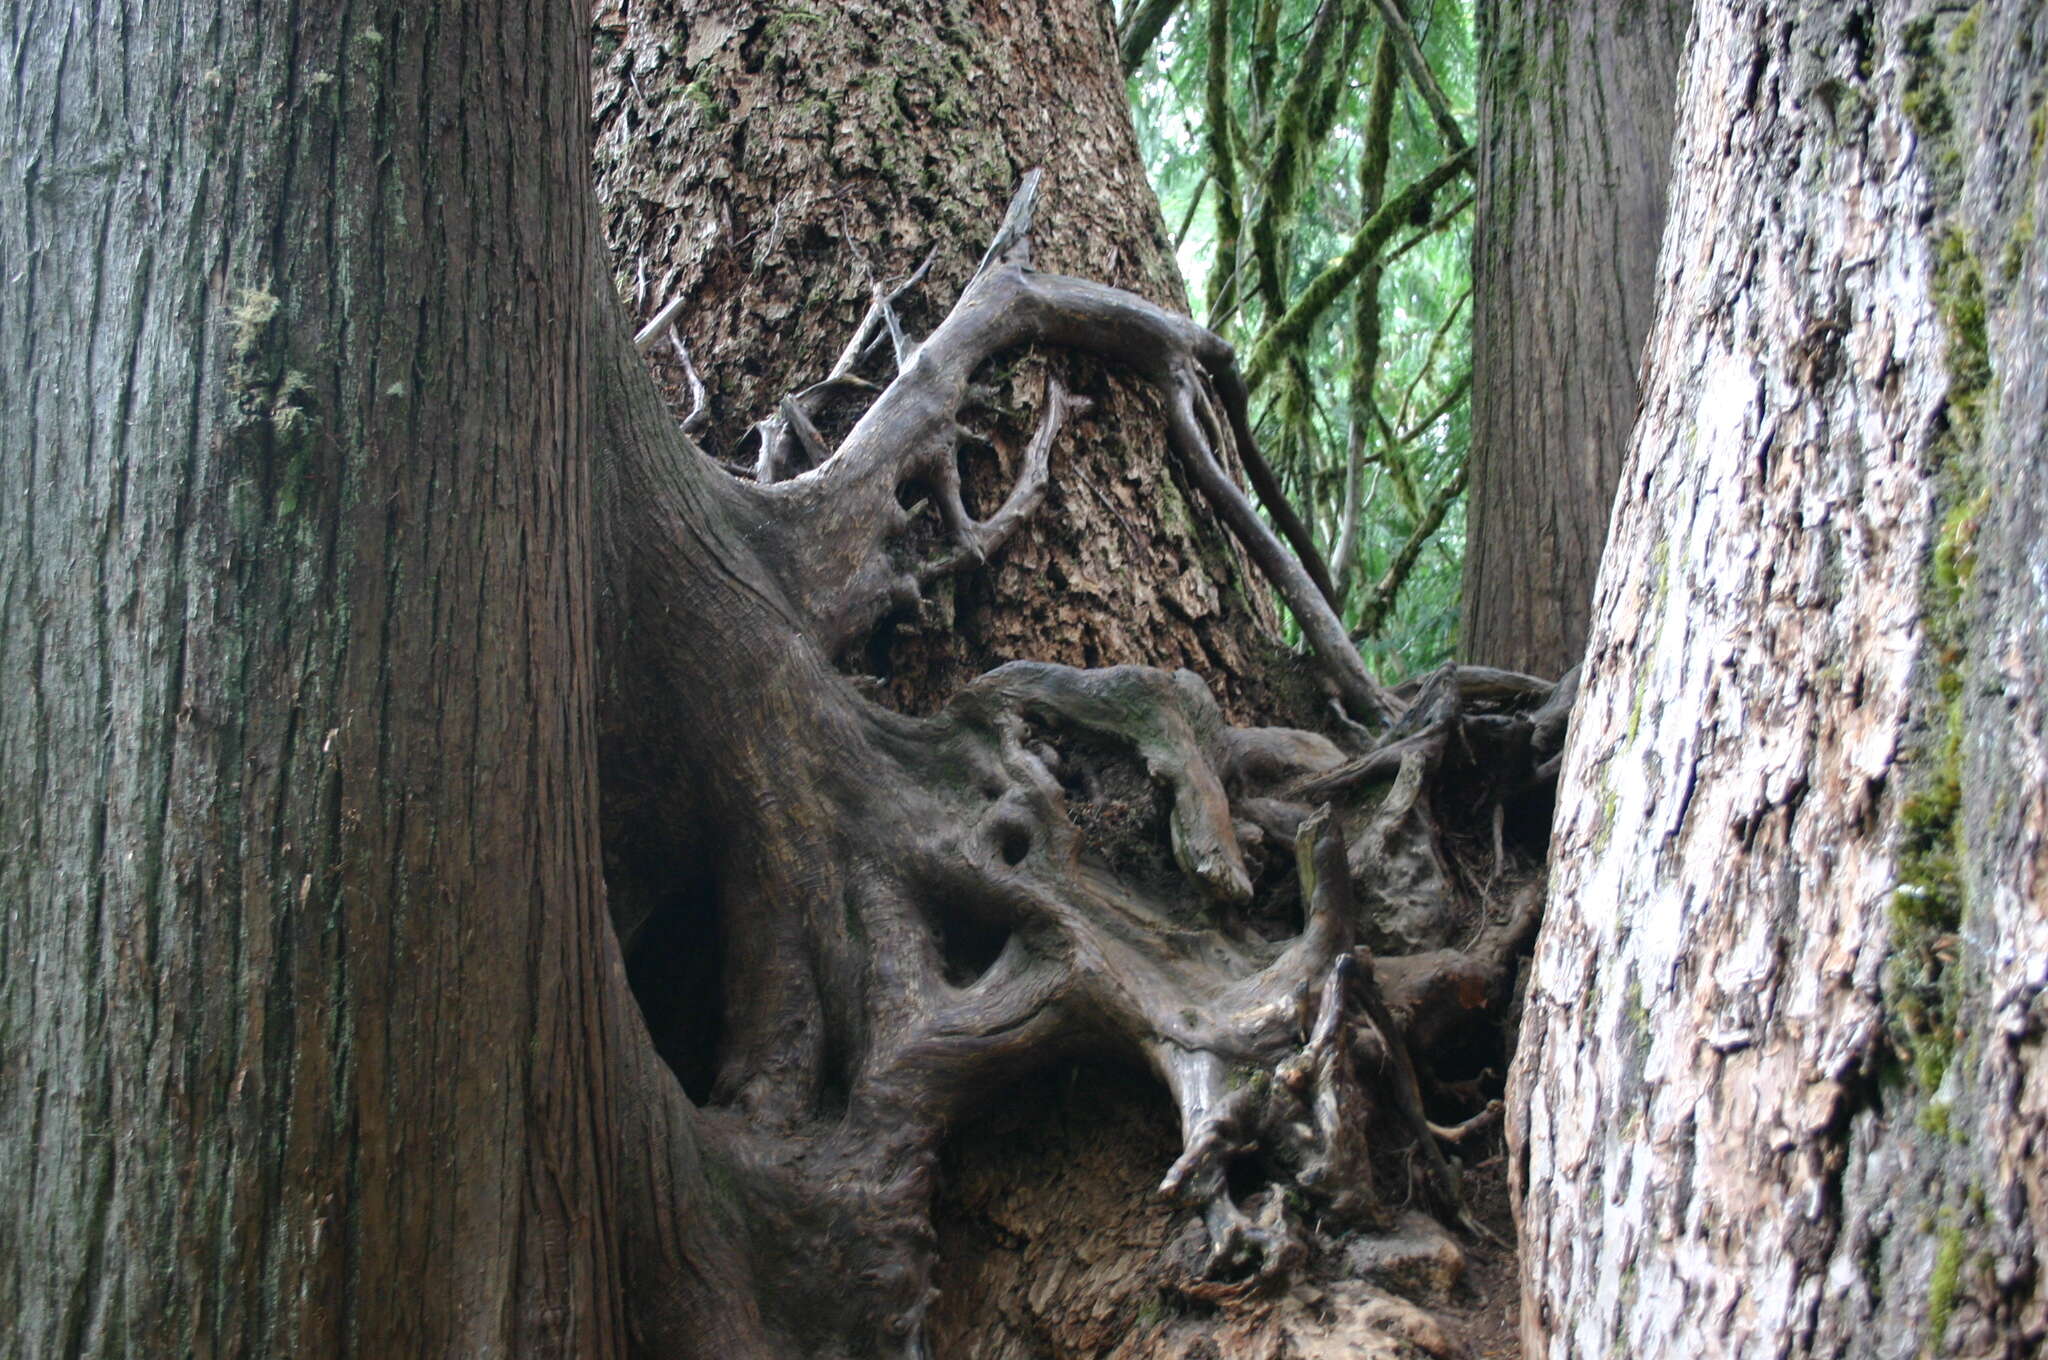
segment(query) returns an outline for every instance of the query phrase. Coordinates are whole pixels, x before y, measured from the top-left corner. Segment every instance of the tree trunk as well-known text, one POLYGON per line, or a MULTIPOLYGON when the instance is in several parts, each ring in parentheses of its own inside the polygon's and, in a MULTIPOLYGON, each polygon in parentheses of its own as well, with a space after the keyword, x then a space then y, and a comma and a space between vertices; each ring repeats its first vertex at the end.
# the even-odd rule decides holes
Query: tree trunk
POLYGON ((583 317, 590 245, 580 25, 566 5, 468 6, 459 21, 422 5, 290 7, 191 1, 140 7, 16 5, 7 23, 14 78, 1 135, 11 188, 0 200, 0 452, 10 493, 0 505, 0 903, 0 1202, 0 1306, 11 1355, 602 1355, 620 1342, 607 1055, 616 1029, 596 840, 585 349, 563 342, 583 317))
POLYGON ((1638 406, 1637 366, 1652 313, 1657 248, 1663 226, 1676 84, 1692 0, 1478 0, 1476 22, 1480 59, 1480 157, 1473 261, 1474 313, 1470 483, 1461 652, 1474 662, 1557 676, 1577 663, 1584 649, 1593 591, 1621 461, 1638 406))
MULTIPOLYGON (((1037 267, 1097 279, 1184 311, 1172 250, 1135 144, 1108 7, 1099 0, 1053 0, 1033 5, 883 0, 793 10, 739 0, 598 5, 597 184, 622 291, 640 322, 681 299, 680 335, 704 381, 703 434, 713 455, 752 466, 761 462, 757 422, 828 373, 881 286, 902 283, 929 255, 932 267, 898 305, 912 339, 930 331, 961 291, 1020 176, 1042 165, 1051 212, 1034 237, 1037 267)), ((1134 663, 1192 667, 1211 679, 1230 713, 1314 712, 1321 700, 1301 693, 1276 644, 1264 589, 1167 451, 1147 406, 1098 370, 1061 368, 1067 383, 1098 401, 1061 441, 1046 507, 987 568, 940 587, 919 611, 899 611, 868 648, 841 665, 882 677, 896 704, 927 712, 988 666, 1023 655, 1082 666, 1134 663)), ((969 506, 999 500, 1030 436, 1042 381, 1038 364, 1010 361, 988 376, 995 397, 961 456, 969 506)), ((834 440, 872 395, 849 389, 821 395, 811 415, 834 440)), ((652 350, 680 419, 696 405, 671 340, 652 350)), ((883 379, 892 371, 887 343, 858 372, 883 379)))
MULTIPOLYGON (((802 478, 767 484, 737 477, 685 442, 620 339, 605 348, 598 508, 609 848, 616 914, 644 967, 638 991, 675 1070, 702 1082, 705 1180, 731 1244, 677 1244, 658 1135, 626 1150, 629 1176, 653 1161, 652 1194, 626 1199, 628 1296, 646 1353, 694 1349, 700 1332, 669 1300, 707 1297, 705 1252, 759 1305, 732 1327, 765 1353, 827 1355, 914 1343, 925 1333, 941 1243, 931 1229, 938 1149, 994 1097, 1058 1060, 1088 1054, 1149 1069, 1180 1119, 1179 1154, 1156 1191, 1188 1212, 1186 1250, 1141 1234, 1116 1249, 1147 1269, 1109 1272, 1107 1295, 1033 1304, 1023 1327, 984 1337, 981 1317, 936 1314, 936 1336, 998 1355, 1045 1336, 1070 1353, 1100 1348, 1121 1329, 1144 1354, 1196 1354, 1204 1344, 1352 1339, 1391 1347, 1389 1327, 1442 1337, 1412 1306, 1341 1277, 1340 1224, 1386 1229, 1401 1174, 1374 1171, 1371 1148, 1417 1146, 1441 1213, 1461 1214, 1455 1178, 1430 1140, 1411 1072, 1403 1104, 1377 1105, 1352 1058, 1361 1006, 1382 987, 1413 1025, 1425 1076, 1450 1029, 1497 1021, 1531 912, 1486 910, 1491 887, 1518 901, 1557 727, 1533 709, 1549 689, 1520 677, 1447 672, 1406 702, 1384 748, 1357 761, 1305 731, 1229 728, 1208 688, 1190 672, 1012 663, 974 681, 932 717, 903 716, 865 700, 828 662, 893 599, 975 559, 938 543, 906 562, 901 487, 942 484, 973 374, 986 359, 1030 340, 1070 346, 1126 365, 1167 396, 1168 435, 1208 497, 1249 516, 1207 442, 1244 426, 1245 389, 1216 337, 1127 293, 1024 269, 1001 253, 828 459, 802 478), (1274 1313, 1270 1291, 1305 1269, 1338 1286, 1327 1306, 1274 1313), (708 939, 718 942, 708 984, 689 980, 708 939), (1492 870, 1465 861, 1493 827, 1492 870), (1354 940, 1387 948, 1384 981, 1354 940)), ((953 506, 946 533, 979 550, 1001 526, 953 506)), ((688 1111, 659 1073, 627 1107, 688 1111)), ((1384 1010, 1372 1024, 1385 1054, 1412 1051, 1384 1010)), ((1437 1113, 1465 1118, 1484 1106, 1431 1087, 1437 1113)), ((1042 438, 1006 508, 1046 475, 1042 438)), ((1018 1252, 959 1264, 1008 1275, 1018 1252)))
POLYGON ((1513 1079, 1528 1345, 1532 1355, 2016 1356, 2035 1353, 2048 1329, 2042 1271, 2048 1188, 2039 1151, 2048 1118, 2048 714, 2048 582, 2043 581, 2048 298, 2032 224, 2048 207, 2040 131, 2048 25, 2039 6, 2011 0, 1956 12, 1919 4, 1701 3, 1687 73, 1643 418, 1629 455, 1560 797, 1552 888, 1513 1079))
POLYGON ((1449 1147, 1492 1124, 1482 1077, 1439 1061, 1495 1034, 1533 917, 1532 880, 1564 712, 1546 684, 1455 668, 1394 694, 1370 679, 1325 602, 1223 468, 1249 441, 1246 384, 1219 338, 1131 293, 1030 268, 1027 196, 957 303, 818 465, 790 478, 739 478, 680 434, 635 355, 595 258, 573 11, 403 9, 330 16, 173 6, 159 13, 22 15, 8 160, 29 190, 0 213, 12 274, 0 310, 18 501, 0 518, 0 649, 17 701, 0 710, 5 811, 4 1295, 21 1353, 921 1356, 932 1326, 934 1167, 946 1137, 1019 1081, 1079 1054, 1150 1072, 1178 1118, 1146 1172, 1178 1221, 1168 1318, 1126 1291, 1106 1317, 1161 1356, 1261 1346, 1451 1349, 1438 1325, 1351 1265, 1361 1231, 1385 1275, 1454 1278, 1457 1247, 1402 1203, 1467 1220, 1449 1147), (885 708, 836 668, 889 614, 1005 546, 1048 495, 1051 451, 1077 403, 1054 381, 999 506, 963 504, 956 452, 986 364, 1035 343, 1090 355, 1142 380, 1178 466, 1301 618, 1326 682, 1386 726, 1370 751, 1295 729, 1236 727, 1193 672, 1015 662, 974 680, 930 716, 885 708), (716 966, 647 1027, 631 1001, 597 872, 599 826, 618 932, 641 943, 712 919, 716 966))

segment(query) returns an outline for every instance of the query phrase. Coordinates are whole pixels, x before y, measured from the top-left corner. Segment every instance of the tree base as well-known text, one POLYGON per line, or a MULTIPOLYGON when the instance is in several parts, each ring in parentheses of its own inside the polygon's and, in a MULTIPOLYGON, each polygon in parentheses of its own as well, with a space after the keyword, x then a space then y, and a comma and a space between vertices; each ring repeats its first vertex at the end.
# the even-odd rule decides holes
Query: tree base
MULTIPOLYGON (((1462 1164, 1495 1129, 1518 962, 1533 933, 1542 850, 1570 686, 1457 666, 1392 692, 1367 673, 1315 582, 1223 471, 1228 450, 1255 462, 1241 378, 1219 339, 1129 294, 1028 268, 1029 179, 977 276, 945 322, 921 344, 904 337, 882 297, 869 330, 887 328, 897 373, 835 449, 813 428, 804 391, 783 402, 751 481, 688 447, 648 388, 610 414, 615 446, 606 575, 620 627, 605 638, 612 908, 642 987, 703 988, 704 998, 642 995, 655 1044, 707 1100, 693 1110, 671 1076, 636 1070, 637 1102, 695 1130, 700 1166, 678 1169, 672 1132, 648 1140, 675 1193, 707 1194, 727 1241, 678 1243, 673 1208, 654 1195, 628 1244, 662 1315, 640 1317, 645 1353, 699 1349, 706 1314, 762 1355, 923 1355, 940 1253, 932 1216, 942 1147, 993 1101, 1077 1058, 1131 1064, 1160 1083, 1178 1117, 1178 1138, 1144 1167, 1173 1233, 1132 1237, 1131 1288, 1177 1311, 1189 1348, 1286 1324, 1309 1351, 1365 1327, 1447 1354, 1440 1329, 1393 1294, 1340 1279, 1352 1234, 1418 1232, 1411 1204, 1471 1242, 1488 1238, 1462 1192, 1462 1164), (975 680, 929 718, 888 711, 834 667, 860 655, 876 627, 999 549, 1045 499, 1051 442, 1080 405, 1049 381, 1040 426, 999 506, 969 510, 957 457, 984 364, 1031 342, 1070 346, 1132 368, 1164 398, 1169 439, 1184 467, 1299 619, 1330 695, 1355 717, 1330 737, 1291 728, 1233 726, 1194 673, 1013 662, 975 680), (710 1278, 748 1304, 675 1302, 710 1278)), ((1073 1265, 1047 1260, 1030 1287, 1042 1301, 1073 1265)), ((1080 1203, 1048 1206, 1077 1225, 1080 1203)), ((1103 1249, 1084 1234, 1073 1260, 1103 1249)))

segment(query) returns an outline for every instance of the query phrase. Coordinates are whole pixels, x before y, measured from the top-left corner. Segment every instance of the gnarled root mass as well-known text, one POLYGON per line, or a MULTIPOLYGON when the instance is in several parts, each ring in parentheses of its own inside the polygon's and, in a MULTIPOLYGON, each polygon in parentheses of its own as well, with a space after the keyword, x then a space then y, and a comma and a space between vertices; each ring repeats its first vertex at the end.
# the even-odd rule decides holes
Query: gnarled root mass
MULTIPOLYGON (((637 631, 606 633, 608 790, 615 908, 657 1044, 669 1055, 693 1049, 704 1076, 693 1105, 667 1070, 645 1061, 629 1072, 629 1102, 648 1123, 645 1203, 627 1250, 644 1350, 805 1355, 918 1354, 932 1290, 934 1157, 949 1130, 1022 1075, 1077 1054, 1120 1057, 1154 1072, 1179 1111, 1181 1149, 1158 1188, 1206 1224, 1207 1258, 1186 1290, 1216 1303, 1273 1293, 1348 1235, 1387 1230, 1411 1196, 1470 1232, 1457 1163, 1488 1136, 1493 1079, 1470 1060, 1509 1019, 1518 961, 1530 938, 1568 686, 1456 666, 1392 692, 1368 676, 1314 580, 1225 476, 1219 448, 1250 445, 1229 348, 1194 324, 1111 288, 1032 273, 1024 259, 1027 195, 951 316, 919 346, 895 334, 899 372, 834 450, 825 448, 802 393, 761 429, 756 481, 721 471, 629 393, 614 412, 606 587, 637 631), (1177 453, 1296 613, 1337 698, 1379 733, 1357 750, 1305 730, 1231 726, 1199 676, 1137 667, 1085 670, 1019 661, 985 675, 930 718, 873 705, 830 665, 941 574, 981 562, 1039 504, 1067 397, 1054 385, 1008 501, 983 520, 962 505, 955 452, 978 365, 1027 342, 1066 345, 1129 366, 1160 390, 1177 453), (649 954, 716 948, 714 1006, 660 994, 683 975, 649 954), (637 610, 680 565, 706 586, 637 610), (713 509, 709 533, 661 507, 677 495, 713 509), (941 545, 910 533, 920 504, 937 510, 941 545), (654 731, 660 705, 688 732, 654 731)), ((866 334, 830 381, 849 386, 866 334)))

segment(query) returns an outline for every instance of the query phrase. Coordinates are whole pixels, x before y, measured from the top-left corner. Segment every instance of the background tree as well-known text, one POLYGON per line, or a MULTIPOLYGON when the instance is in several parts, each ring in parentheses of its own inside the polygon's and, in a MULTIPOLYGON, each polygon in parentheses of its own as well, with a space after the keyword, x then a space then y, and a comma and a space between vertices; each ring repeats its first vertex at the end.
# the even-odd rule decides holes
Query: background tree
POLYGON ((1480 76, 1478 195, 1472 281, 1474 296, 1471 488, 1459 651, 1467 659, 1544 675, 1558 675, 1579 662, 1616 481, 1639 402, 1637 371, 1657 294, 1654 268, 1663 225, 1677 80, 1691 0, 1577 0, 1576 4, 1481 0, 1476 8, 1480 76))
POLYGON ((1513 1081, 1530 1353, 2018 1356, 2044 1333, 2044 960, 2048 960, 2048 636, 2040 546, 2044 505, 2044 274, 2032 225, 2048 207, 2042 152, 2048 19, 2037 5, 1700 3, 1687 73, 1645 406, 1624 477, 1560 799, 1552 888, 1513 1081))

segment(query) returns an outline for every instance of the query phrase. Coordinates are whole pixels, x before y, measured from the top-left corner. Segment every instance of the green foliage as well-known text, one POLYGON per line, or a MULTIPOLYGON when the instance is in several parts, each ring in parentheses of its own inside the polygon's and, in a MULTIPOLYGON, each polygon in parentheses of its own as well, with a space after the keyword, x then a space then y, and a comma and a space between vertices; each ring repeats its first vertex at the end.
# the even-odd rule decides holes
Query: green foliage
MULTIPOLYGON (((1471 159, 1456 162, 1411 73, 1398 61, 1377 0, 1186 0, 1130 79, 1140 143, 1171 227, 1198 316, 1249 356, 1260 445, 1340 583, 1343 615, 1374 670, 1394 678, 1441 662, 1455 645, 1464 541, 1464 469, 1469 440, 1471 159), (1382 80, 1383 121, 1374 120, 1375 89, 1382 80)), ((1469 126, 1476 76, 1469 0, 1410 0, 1404 9, 1432 76, 1460 121, 1469 126)))

